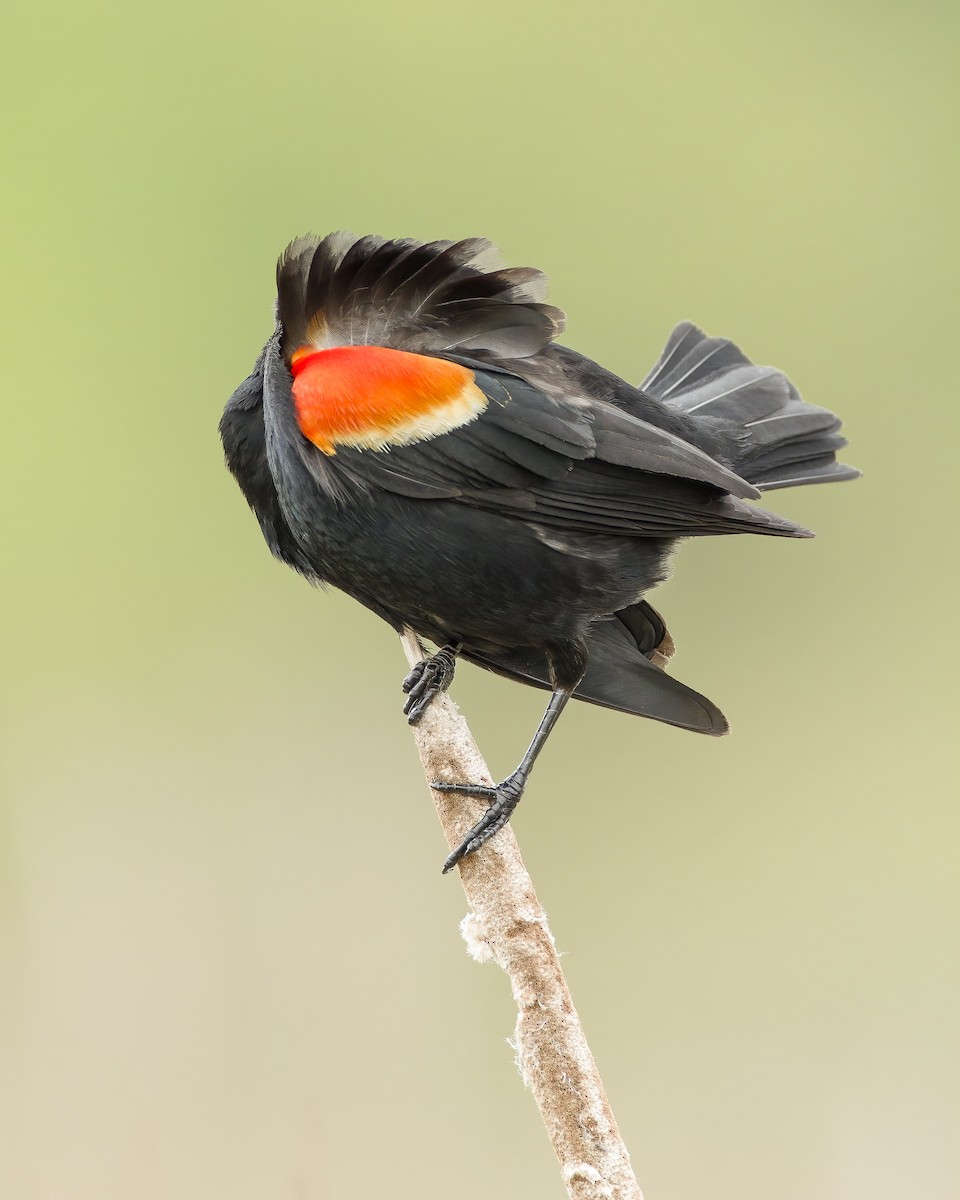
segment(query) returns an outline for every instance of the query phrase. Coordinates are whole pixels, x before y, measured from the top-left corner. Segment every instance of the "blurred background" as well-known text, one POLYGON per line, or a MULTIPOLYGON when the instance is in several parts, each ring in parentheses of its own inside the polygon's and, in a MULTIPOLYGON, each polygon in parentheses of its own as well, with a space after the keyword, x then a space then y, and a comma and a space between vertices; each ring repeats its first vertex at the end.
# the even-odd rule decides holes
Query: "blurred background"
MULTIPOLYGON (((861 482, 774 494, 769 504, 819 532, 814 543, 738 538, 689 544, 656 599, 679 646, 674 672, 725 708, 734 734, 719 742, 578 704, 566 713, 515 821, 647 1199, 956 1197, 960 1183, 960 1069, 955 669, 956 538, 957 10, 942 4, 709 5, 453 3, 68 5, 13 2, 3 36, 4 581, 0 843, 0 1194, 13 1200, 308 1200, 331 1196, 562 1196, 556 1164, 506 1043, 515 1015, 505 978, 468 960, 456 926, 466 907, 457 880, 438 873, 446 850, 400 708, 404 660, 391 630, 337 593, 319 594, 272 560, 220 458, 216 420, 271 329, 274 259, 292 236, 342 227, 397 236, 494 238, 511 264, 544 267, 569 318, 566 342, 639 380, 678 319, 691 318, 787 371, 810 400, 842 412, 861 482)), ((453 690, 498 776, 514 767, 542 708, 542 695, 462 667, 453 690)))

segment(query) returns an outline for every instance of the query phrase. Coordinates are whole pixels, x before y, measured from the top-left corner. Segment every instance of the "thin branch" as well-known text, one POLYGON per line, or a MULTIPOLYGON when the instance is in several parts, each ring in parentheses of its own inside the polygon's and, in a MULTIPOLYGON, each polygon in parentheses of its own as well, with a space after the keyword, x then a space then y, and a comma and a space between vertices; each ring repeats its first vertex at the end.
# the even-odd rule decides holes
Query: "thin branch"
MULTIPOLYGON (((533 1093, 562 1171, 569 1196, 576 1200, 643 1200, 566 982, 552 935, 509 824, 478 852, 464 859, 458 869, 471 911, 460 926, 471 954, 478 961, 495 960, 509 976, 517 1007, 516 1050, 522 1077, 533 1093)), ((492 783, 491 776, 466 723, 448 695, 437 696, 413 731, 427 781, 492 783)), ((456 847, 486 808, 483 800, 433 791, 435 806, 450 847, 456 847)), ((400 639, 411 667, 424 657, 423 648, 414 632, 406 629, 400 639)))

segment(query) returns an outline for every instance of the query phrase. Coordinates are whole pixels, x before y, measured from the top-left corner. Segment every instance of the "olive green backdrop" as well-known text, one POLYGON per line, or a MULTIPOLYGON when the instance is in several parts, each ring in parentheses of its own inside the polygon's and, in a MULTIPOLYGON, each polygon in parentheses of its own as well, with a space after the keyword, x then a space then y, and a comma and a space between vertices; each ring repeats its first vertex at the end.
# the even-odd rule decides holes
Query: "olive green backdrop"
MULTIPOLYGON (((424 238, 490 235, 513 264, 546 268, 574 345, 637 380, 678 319, 690 317, 788 371, 809 399, 843 412, 859 483, 774 495, 770 504, 819 532, 814 543, 737 538, 687 545, 658 601, 679 644, 675 673, 723 705, 735 732, 722 742, 578 705, 565 716, 515 821, 648 1200, 956 1197, 960 1172, 960 1087, 955 665, 958 17, 944 4, 582 3, 198 4, 153 5, 14 4, 3 18, 3 421, 2 822, 0 826, 0 1194, 13 1200, 305 1200, 323 1197, 558 1197, 563 1191, 540 1121, 511 1064, 512 1000, 499 972, 469 962, 455 927, 465 908, 457 880, 438 874, 445 848, 400 709, 401 654, 391 631, 339 595, 316 593, 272 561, 219 457, 218 412, 271 330, 273 260, 293 235, 342 227, 424 238)), ((464 667, 454 688, 496 772, 512 769, 537 719, 543 697, 464 667)))

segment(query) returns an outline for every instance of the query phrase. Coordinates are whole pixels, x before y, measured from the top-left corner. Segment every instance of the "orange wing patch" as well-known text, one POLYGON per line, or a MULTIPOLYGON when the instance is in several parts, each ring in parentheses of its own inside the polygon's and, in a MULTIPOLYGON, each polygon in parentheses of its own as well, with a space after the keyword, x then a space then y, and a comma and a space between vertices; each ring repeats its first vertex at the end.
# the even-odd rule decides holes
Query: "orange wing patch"
POLYGON ((439 359, 382 347, 353 345, 320 350, 309 345, 292 354, 293 396, 298 423, 302 433, 324 453, 334 455, 337 445, 376 450, 439 436, 475 419, 487 406, 487 398, 474 381, 474 373, 461 365, 439 359))

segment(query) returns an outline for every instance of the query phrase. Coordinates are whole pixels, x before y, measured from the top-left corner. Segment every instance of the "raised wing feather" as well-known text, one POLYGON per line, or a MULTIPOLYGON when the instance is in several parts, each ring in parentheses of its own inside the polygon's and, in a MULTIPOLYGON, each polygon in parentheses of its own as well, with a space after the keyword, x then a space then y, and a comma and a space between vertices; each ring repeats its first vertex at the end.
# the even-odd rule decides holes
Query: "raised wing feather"
POLYGON ((278 314, 284 333, 282 348, 289 362, 293 352, 304 346, 376 345, 435 355, 451 350, 482 352, 509 358, 531 356, 544 348, 564 327, 563 311, 542 302, 546 292, 546 276, 533 268, 501 269, 496 248, 484 238, 424 243, 339 232, 323 238, 308 236, 294 241, 282 255, 277 268, 278 314))

